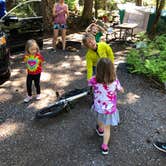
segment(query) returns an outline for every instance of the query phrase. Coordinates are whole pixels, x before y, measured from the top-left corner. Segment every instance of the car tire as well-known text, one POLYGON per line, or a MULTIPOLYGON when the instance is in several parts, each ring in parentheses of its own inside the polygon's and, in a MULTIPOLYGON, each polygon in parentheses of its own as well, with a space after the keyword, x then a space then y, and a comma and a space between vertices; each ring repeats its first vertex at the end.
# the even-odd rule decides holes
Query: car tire
POLYGON ((1 74, 0 85, 1 85, 8 80, 9 80, 11 73, 10 68, 8 68, 8 69, 2 76, 1 74))

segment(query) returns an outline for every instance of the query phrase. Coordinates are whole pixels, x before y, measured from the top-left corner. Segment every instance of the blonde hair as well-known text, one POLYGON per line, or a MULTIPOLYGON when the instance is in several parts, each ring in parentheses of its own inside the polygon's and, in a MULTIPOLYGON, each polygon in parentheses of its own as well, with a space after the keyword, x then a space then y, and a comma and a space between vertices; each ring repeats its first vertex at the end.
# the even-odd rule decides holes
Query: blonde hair
POLYGON ((29 50, 32 46, 36 46, 37 52, 39 52, 39 47, 37 43, 34 39, 31 39, 27 41, 25 47, 25 52, 29 54, 30 53, 29 50))
POLYGON ((88 33, 84 35, 82 39, 82 41, 85 47, 89 47, 88 46, 87 40, 90 39, 96 40, 95 39, 95 38, 92 34, 88 33))
POLYGON ((100 58, 97 64, 96 73, 96 79, 98 83, 110 84, 111 83, 116 79, 116 75, 114 67, 114 65, 109 58, 100 58))

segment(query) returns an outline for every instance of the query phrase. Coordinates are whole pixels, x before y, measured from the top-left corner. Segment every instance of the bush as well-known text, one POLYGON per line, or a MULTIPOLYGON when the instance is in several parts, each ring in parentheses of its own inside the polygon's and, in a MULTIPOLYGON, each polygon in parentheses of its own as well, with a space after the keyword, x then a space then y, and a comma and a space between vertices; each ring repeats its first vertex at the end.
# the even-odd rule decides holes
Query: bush
POLYGON ((165 34, 166 34, 166 20, 163 19, 165 18, 160 18, 158 23, 157 27, 156 31, 157 29, 157 33, 158 35, 165 34))
POLYGON ((134 73, 143 74, 149 77, 152 77, 158 80, 163 83, 166 82, 166 35, 160 35, 162 36, 158 36, 152 41, 148 40, 147 42, 146 40, 144 47, 142 47, 138 49, 135 48, 130 51, 127 56, 127 62, 129 66, 128 69, 131 73, 134 73))

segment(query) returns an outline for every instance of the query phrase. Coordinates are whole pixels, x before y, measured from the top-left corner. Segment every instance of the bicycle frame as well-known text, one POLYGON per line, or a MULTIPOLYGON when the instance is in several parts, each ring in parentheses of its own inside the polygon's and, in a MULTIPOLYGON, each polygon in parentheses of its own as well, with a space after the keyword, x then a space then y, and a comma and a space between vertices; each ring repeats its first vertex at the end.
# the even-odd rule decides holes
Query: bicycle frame
POLYGON ((88 92, 83 92, 77 95, 62 99, 51 104, 44 108, 48 108, 48 109, 54 106, 54 105, 63 104, 65 105, 70 102, 85 96, 88 95, 89 92, 87 91, 88 92))
MULTIPOLYGON (((63 110, 70 111, 70 102, 71 102, 78 99, 83 97, 89 94, 89 91, 88 90, 84 88, 85 89, 78 89, 74 92, 75 91, 70 91, 68 95, 69 97, 62 96, 59 100, 51 104, 50 104, 47 106, 38 111, 37 111, 36 115, 36 119, 40 119, 46 117, 52 117, 56 116, 59 112, 65 111, 63 110), (74 94, 72 93, 78 93, 76 94, 72 95, 74 94)), ((66 95, 65 93, 64 95, 66 95)))

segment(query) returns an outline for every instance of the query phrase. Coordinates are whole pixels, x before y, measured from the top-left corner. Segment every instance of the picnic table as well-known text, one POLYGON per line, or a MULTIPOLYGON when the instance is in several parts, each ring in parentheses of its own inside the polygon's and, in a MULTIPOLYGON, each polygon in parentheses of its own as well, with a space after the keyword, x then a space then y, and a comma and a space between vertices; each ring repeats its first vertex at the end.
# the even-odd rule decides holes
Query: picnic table
POLYGON ((111 39, 117 40, 115 39, 119 40, 122 40, 127 41, 128 37, 130 37, 132 39, 134 35, 133 30, 134 32, 134 29, 139 25, 135 23, 124 23, 116 25, 111 28, 109 28, 107 33, 106 36, 106 41, 109 41, 109 39, 113 40, 111 39), (109 30, 110 29, 112 30, 109 30))
MULTIPOLYGON (((115 24, 114 29, 119 29, 120 30, 119 35, 114 34, 116 35, 116 38, 125 40, 126 42, 127 38, 127 37, 131 37, 131 40, 133 38, 134 34, 133 35, 133 30, 139 25, 135 23, 124 23, 120 24, 116 25, 115 24)), ((118 33, 118 31, 115 31, 115 33, 118 33)))

